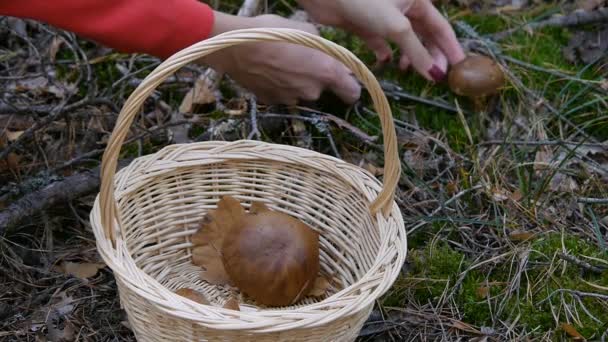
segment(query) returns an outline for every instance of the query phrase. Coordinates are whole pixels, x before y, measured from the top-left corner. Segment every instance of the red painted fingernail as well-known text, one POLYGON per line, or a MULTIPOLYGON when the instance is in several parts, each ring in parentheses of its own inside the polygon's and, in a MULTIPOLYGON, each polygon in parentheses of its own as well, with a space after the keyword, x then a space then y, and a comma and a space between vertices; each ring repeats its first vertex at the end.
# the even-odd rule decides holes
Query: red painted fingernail
POLYGON ((433 79, 437 82, 440 82, 444 80, 446 76, 446 75, 437 65, 433 65, 432 67, 428 72, 433 79))

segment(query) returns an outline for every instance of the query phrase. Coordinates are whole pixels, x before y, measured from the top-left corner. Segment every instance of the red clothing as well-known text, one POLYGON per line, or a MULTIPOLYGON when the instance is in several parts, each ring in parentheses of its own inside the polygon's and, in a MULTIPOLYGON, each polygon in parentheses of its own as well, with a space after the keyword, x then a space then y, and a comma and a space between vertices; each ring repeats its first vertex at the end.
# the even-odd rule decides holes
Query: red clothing
POLYGON ((121 52, 134 53, 145 53, 162 58, 166 58, 178 51, 192 44, 205 39, 211 34, 214 18, 213 10, 207 5, 196 0, 0 0, 0 15, 32 19, 49 24, 97 42, 121 52))

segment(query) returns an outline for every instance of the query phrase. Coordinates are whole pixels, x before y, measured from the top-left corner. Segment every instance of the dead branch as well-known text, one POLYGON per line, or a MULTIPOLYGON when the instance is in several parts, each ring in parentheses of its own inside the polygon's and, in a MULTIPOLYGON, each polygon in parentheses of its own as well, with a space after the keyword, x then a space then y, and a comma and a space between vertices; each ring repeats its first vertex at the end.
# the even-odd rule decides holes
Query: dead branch
POLYGON ((268 113, 261 113, 257 115, 261 117, 273 118, 296 119, 313 123, 321 121, 326 122, 331 121, 338 125, 339 127, 347 129, 349 131, 358 138, 369 144, 373 143, 379 138, 375 136, 373 137, 368 135, 364 132, 358 128, 352 125, 346 121, 330 114, 315 114, 315 117, 310 117, 299 115, 282 114, 268 113))
POLYGON ((606 295, 590 292, 585 292, 576 290, 564 289, 560 289, 553 291, 550 295, 538 303, 538 305, 540 305, 545 302, 549 300, 555 295, 559 293, 564 294, 562 293, 566 293, 578 298, 582 297, 595 298, 606 301, 608 301, 608 295, 606 295))
POLYGON ((577 199, 577 202, 581 203, 590 204, 608 204, 608 198, 593 198, 585 197, 581 197, 577 199))
POLYGON ((570 262, 586 270, 596 273, 603 273, 606 269, 604 268, 595 266, 590 264, 575 257, 575 256, 562 253, 559 253, 557 256, 562 259, 566 261, 570 262))
POLYGON ((496 140, 487 140, 489 141, 480 142, 479 145, 503 145, 526 146, 562 146, 566 145, 575 146, 580 146, 601 148, 608 149, 608 144, 602 143, 589 143, 568 141, 556 140, 525 141, 519 140, 510 141, 496 140))
MULTIPOLYGON (((410 94, 406 92, 399 86, 386 80, 382 80, 379 82, 387 97, 392 98, 399 100, 408 100, 436 107, 452 112, 457 113, 458 109, 446 102, 438 100, 426 98, 410 94)), ((463 111, 467 114, 471 114, 469 111, 463 111)))
POLYGON ((107 100, 101 99, 90 99, 86 97, 78 101, 69 105, 62 104, 57 106, 51 113, 25 131, 17 140, 0 151, 0 160, 6 158, 13 150, 27 139, 29 139, 37 130, 50 124, 64 114, 85 106, 99 103, 106 104, 107 100))
POLYGON ((598 8, 600 9, 590 11, 578 10, 564 16, 555 16, 545 20, 530 23, 491 35, 491 39, 498 41, 503 39, 520 30, 524 30, 530 32, 534 30, 550 26, 555 27, 570 27, 591 24, 608 21, 608 8, 598 8))
MULTIPOLYGON (((12 104, 4 102, 5 103, 0 103, 0 111, 3 115, 9 115, 6 113, 15 114, 35 114, 42 115, 46 116, 53 112, 57 105, 35 105, 24 107, 18 107, 12 104)), ((111 110, 117 113, 119 112, 119 110, 115 103, 109 99, 105 98, 96 98, 88 100, 85 104, 78 102, 74 104, 79 106, 71 107, 71 105, 66 106, 63 111, 74 110, 85 105, 104 105, 108 106, 111 110)))
POLYGON ((238 16, 249 17, 256 15, 259 9, 261 1, 259 0, 245 0, 243 4, 240 8, 237 14, 238 16))
MULTIPOLYGON (((88 195, 97 190, 100 184, 99 171, 99 166, 98 168, 77 173, 66 178, 64 180, 52 183, 39 190, 26 195, 14 202, 7 208, 0 212, 0 234, 23 221, 59 204, 66 203, 83 196, 88 195)), ((120 161, 118 168, 121 168, 127 165, 128 161, 120 161)))
POLYGON ((507 55, 501 54, 501 58, 504 60, 528 69, 535 71, 546 73, 560 78, 578 82, 586 84, 592 84, 598 86, 596 81, 583 79, 566 74, 557 70, 549 69, 541 67, 537 65, 525 62, 512 57, 507 55))
POLYGON ((261 134, 258 127, 257 116, 257 102, 254 96, 248 96, 249 100, 251 127, 252 125, 251 131, 248 136, 247 138, 250 139, 255 138, 256 140, 260 140, 261 136, 261 134))

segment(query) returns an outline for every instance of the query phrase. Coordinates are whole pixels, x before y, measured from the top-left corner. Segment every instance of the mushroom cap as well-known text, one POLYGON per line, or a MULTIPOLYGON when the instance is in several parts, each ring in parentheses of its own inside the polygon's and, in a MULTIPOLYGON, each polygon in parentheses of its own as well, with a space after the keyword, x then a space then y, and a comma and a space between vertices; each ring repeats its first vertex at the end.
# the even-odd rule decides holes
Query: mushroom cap
POLYGON ((264 211, 247 215, 237 230, 225 237, 222 247, 222 257, 226 270, 235 286, 260 304, 271 306, 284 306, 289 305, 304 297, 313 286, 318 275, 319 269, 319 237, 317 232, 302 222, 286 214, 273 211, 264 211))
POLYGON ((496 94, 506 81, 504 75, 498 64, 493 60, 485 56, 477 55, 471 55, 452 67, 448 76, 448 83, 451 90, 458 95, 476 98, 496 94))

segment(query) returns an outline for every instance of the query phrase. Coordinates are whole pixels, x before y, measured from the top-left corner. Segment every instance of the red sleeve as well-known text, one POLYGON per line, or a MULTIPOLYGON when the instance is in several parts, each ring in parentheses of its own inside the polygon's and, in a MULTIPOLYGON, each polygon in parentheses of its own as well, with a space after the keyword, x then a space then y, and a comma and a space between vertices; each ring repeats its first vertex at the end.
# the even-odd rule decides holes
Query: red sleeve
POLYGON ((196 0, 0 0, 0 15, 11 16, 38 20, 97 42, 121 52, 134 53, 145 53, 161 58, 165 58, 186 47, 210 36, 214 22, 214 11, 207 5, 196 0))

